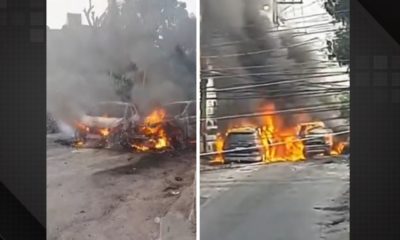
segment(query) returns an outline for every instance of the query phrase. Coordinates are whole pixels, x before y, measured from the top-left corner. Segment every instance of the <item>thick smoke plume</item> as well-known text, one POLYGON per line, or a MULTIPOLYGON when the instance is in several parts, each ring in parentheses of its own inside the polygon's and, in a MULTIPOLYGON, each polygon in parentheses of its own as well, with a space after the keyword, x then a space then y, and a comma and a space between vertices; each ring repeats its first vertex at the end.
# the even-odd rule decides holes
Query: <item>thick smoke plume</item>
MULTIPOLYGON (((304 39, 297 37, 293 37, 294 32, 286 31, 271 33, 274 26, 268 16, 262 11, 264 4, 271 4, 269 0, 202 0, 201 5, 202 22, 201 26, 202 48, 202 56, 211 56, 251 52, 264 51, 260 54, 208 59, 216 68, 237 67, 241 65, 242 69, 236 68, 218 73, 224 75, 245 75, 269 72, 273 73, 292 72, 312 72, 317 74, 328 69, 308 70, 303 70, 298 66, 318 58, 313 50, 316 45, 304 44, 304 39), (246 68, 252 66, 263 66, 272 65, 277 67, 269 68, 246 68)), ((242 100, 220 100, 218 110, 218 115, 229 115, 260 111, 266 100, 261 98, 242 100)), ((304 76, 288 76, 276 74, 266 75, 215 79, 215 86, 219 88, 257 83, 259 81, 270 82, 288 79, 299 79, 304 76)), ((273 101, 278 110, 323 103, 332 99, 331 97, 311 98, 282 97, 273 101)), ((281 84, 255 90, 258 94, 264 94, 269 97, 278 92, 281 94, 294 92, 304 87, 304 82, 302 86, 295 84, 281 84)), ((295 124, 295 122, 339 116, 339 111, 333 112, 309 114, 309 120, 304 114, 284 116, 287 124, 295 124)), ((311 79, 310 82, 324 82, 327 78, 311 79)), ((321 63, 316 63, 312 67, 322 67, 321 63)), ((237 92, 228 96, 236 96, 241 93, 237 92)), ((219 122, 223 129, 225 124, 219 122)), ((220 98, 227 95, 220 94, 220 98)))
POLYGON ((47 38, 47 108, 55 117, 68 121, 75 119, 84 111, 101 101, 125 100, 134 102, 142 112, 146 112, 156 103, 164 103, 170 101, 183 100, 195 97, 195 57, 196 21, 194 17, 188 15, 184 4, 174 0, 168 1, 146 0, 135 1, 131 0, 120 1, 110 0, 109 5, 101 20, 92 26, 80 26, 66 25, 60 30, 54 30, 48 29, 47 38))

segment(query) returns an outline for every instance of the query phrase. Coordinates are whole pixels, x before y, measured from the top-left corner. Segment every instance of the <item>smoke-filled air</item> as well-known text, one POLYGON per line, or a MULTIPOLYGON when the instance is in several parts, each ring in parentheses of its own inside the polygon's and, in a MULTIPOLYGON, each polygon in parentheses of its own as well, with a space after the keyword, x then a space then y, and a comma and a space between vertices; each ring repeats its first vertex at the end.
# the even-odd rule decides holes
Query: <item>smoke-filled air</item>
POLYGON ((55 118, 67 121, 77 117, 86 109, 96 104, 100 101, 117 101, 134 102, 142 112, 147 111, 155 104, 171 101, 193 99, 195 95, 195 59, 196 19, 187 12, 185 3, 174 0, 167 1, 149 0, 125 0, 121 1, 109 0, 108 7, 104 13, 100 14, 93 11, 94 2, 88 1, 86 9, 82 9, 82 18, 86 18, 90 25, 83 25, 77 24, 72 21, 68 23, 61 29, 47 29, 47 109, 55 118))
MULTIPOLYGON (((215 86, 218 90, 218 115, 223 116, 242 113, 259 112, 266 101, 275 103, 277 110, 282 110, 338 102, 338 91, 334 91, 335 87, 348 85, 348 76, 345 68, 339 66, 333 67, 332 61, 324 61, 324 57, 326 45, 325 39, 309 33, 311 31, 324 31, 335 28, 331 17, 325 12, 314 18, 290 19, 280 19, 282 27, 277 29, 276 23, 272 23, 272 1, 266 0, 201 0, 201 19, 202 57, 203 63, 207 62, 212 63, 214 71, 213 75, 215 86), (304 28, 296 29, 300 20, 304 28), (307 24, 314 27, 307 28, 307 24)), ((342 113, 338 110, 314 112, 307 115, 307 119, 301 119, 301 121, 317 119, 326 121, 328 125, 336 125, 344 123, 338 117, 342 113), (335 121, 329 121, 330 117, 335 121)), ((298 118, 304 118, 305 115, 298 115, 283 116, 287 124, 299 122, 298 118)), ((303 1, 303 8, 309 7, 320 4, 323 10, 322 1, 303 1)), ((289 12, 290 5, 285 5, 279 9, 279 13, 289 12)), ((224 124, 220 121, 219 126, 224 124)))

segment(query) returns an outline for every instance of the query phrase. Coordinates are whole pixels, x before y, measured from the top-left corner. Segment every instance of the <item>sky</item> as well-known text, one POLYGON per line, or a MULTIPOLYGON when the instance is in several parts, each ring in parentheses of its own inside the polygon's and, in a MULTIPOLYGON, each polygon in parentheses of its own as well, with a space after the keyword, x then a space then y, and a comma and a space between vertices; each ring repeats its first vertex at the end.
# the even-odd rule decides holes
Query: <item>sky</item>
MULTIPOLYGON (((58 29, 62 27, 66 22, 66 16, 67 12, 72 13, 82 13, 82 20, 83 24, 87 24, 86 20, 83 14, 83 9, 88 7, 88 0, 47 0, 47 26, 53 29, 58 29)), ((107 6, 107 0, 92 0, 92 4, 94 5, 94 9, 97 15, 103 13, 107 6)), ((190 13, 196 13, 197 0, 182 0, 187 3, 187 8, 190 13)))

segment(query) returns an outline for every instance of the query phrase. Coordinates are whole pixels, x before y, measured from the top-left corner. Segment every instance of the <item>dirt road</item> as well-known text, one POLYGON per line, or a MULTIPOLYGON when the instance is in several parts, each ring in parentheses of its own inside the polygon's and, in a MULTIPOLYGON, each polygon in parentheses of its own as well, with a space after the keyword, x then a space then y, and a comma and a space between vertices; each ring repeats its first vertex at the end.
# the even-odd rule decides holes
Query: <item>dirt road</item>
POLYGON ((158 154, 138 154, 99 149, 76 149, 55 143, 56 135, 48 135, 47 140, 47 239, 54 240, 83 240, 87 239, 106 240, 112 239, 127 240, 141 240, 158 239, 160 234, 160 223, 165 215, 173 211, 181 211, 181 215, 189 215, 189 208, 194 200, 190 190, 193 186, 195 166, 195 153, 183 153, 174 156, 168 153, 158 154), (186 207, 175 207, 174 202, 186 207))

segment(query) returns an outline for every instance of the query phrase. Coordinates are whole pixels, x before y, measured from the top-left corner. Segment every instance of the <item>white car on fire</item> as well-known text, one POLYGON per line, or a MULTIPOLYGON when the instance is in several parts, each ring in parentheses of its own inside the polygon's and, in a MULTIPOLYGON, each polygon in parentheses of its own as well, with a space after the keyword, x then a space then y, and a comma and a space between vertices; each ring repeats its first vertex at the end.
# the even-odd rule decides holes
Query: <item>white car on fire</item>
POLYGON ((122 102, 100 102, 95 108, 83 115, 79 122, 77 123, 75 136, 78 141, 85 142, 89 140, 96 140, 102 143, 107 144, 121 143, 127 137, 124 137, 127 133, 140 119, 137 108, 134 104, 122 102))
POLYGON ((163 107, 166 111, 167 116, 166 117, 166 121, 170 124, 175 128, 181 130, 183 134, 183 140, 185 144, 194 145, 196 138, 196 102, 191 100, 186 101, 179 101, 173 102, 163 105, 163 107))

